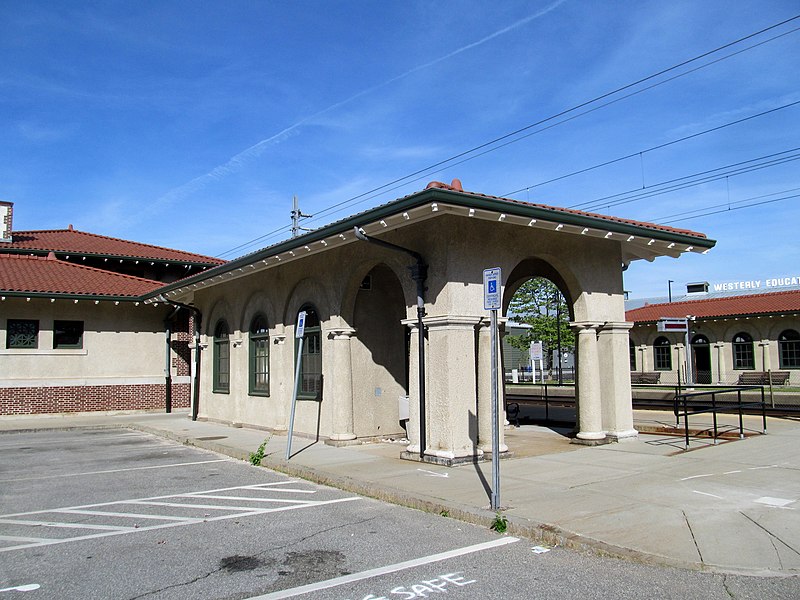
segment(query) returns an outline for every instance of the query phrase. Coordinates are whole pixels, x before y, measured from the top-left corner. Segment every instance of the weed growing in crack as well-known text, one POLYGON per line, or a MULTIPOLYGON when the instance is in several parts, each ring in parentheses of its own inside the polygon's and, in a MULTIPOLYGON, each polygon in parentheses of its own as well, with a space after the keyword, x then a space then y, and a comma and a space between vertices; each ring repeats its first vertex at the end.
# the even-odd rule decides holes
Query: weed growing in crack
POLYGON ((499 533, 505 533, 507 529, 508 525, 507 518, 499 512, 497 512, 493 521, 490 527, 490 529, 499 533))
POLYGON ((268 443, 271 438, 272 434, 269 434, 260 445, 256 451, 249 454, 249 461, 252 465, 256 466, 260 466, 265 454, 265 449, 268 443))

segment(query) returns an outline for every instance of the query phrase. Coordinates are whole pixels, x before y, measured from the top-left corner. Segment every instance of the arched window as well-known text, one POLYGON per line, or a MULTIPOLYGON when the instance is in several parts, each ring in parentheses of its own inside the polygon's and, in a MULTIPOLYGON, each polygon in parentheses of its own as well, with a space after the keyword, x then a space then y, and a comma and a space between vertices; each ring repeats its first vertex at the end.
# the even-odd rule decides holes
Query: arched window
POLYGON ((629 351, 630 371, 636 371, 636 348, 632 340, 629 340, 629 351))
POLYGON ((782 332, 778 339, 779 363, 781 369, 787 369, 800 368, 800 334, 794 330, 790 329, 782 332))
POLYGON ((305 331, 303 349, 301 360, 301 375, 300 388, 297 396, 304 399, 321 400, 322 386, 322 357, 321 330, 319 317, 315 309, 309 305, 301 309, 306 312, 305 331))
POLYGON ((213 391, 216 392, 228 393, 230 388, 230 356, 229 331, 227 323, 223 320, 219 320, 214 330, 213 351, 213 391))
POLYGON ((256 315, 251 322, 249 333, 249 394, 269 396, 269 333, 266 319, 261 315, 256 315))
POLYGON ((735 335, 732 342, 733 362, 733 369, 740 370, 755 369, 754 349, 752 336, 744 332, 740 332, 735 335))
POLYGON ((672 369, 672 363, 671 348, 669 340, 665 337, 661 336, 656 339, 654 343, 654 366, 655 370, 668 371, 672 369))

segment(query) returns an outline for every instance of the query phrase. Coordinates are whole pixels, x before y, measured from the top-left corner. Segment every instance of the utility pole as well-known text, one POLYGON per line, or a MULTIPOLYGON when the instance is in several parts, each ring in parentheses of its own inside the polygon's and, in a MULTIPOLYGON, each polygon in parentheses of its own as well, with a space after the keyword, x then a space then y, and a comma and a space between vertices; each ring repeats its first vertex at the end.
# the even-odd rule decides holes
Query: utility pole
POLYGON ((299 232, 307 231, 311 231, 311 229, 299 227, 300 218, 309 218, 314 216, 300 212, 297 195, 293 196, 293 209, 291 212, 292 225, 291 230, 291 237, 294 238, 301 234, 299 232))

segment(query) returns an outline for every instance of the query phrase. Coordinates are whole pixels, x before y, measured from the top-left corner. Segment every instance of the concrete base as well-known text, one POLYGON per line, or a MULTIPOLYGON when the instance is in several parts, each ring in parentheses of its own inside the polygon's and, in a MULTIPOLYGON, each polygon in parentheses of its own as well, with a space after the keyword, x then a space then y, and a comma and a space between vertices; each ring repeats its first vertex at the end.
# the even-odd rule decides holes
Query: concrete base
MULTIPOLYGON (((450 458, 437 456, 428 454, 422 456, 418 453, 403 451, 400 455, 401 459, 410 461, 440 465, 441 466, 453 467, 466 464, 476 464, 480 462, 487 462, 491 461, 491 453, 485 453, 481 456, 467 456, 450 458)), ((513 458, 513 452, 502 452, 499 458, 502 459, 513 458)))
POLYGON ((636 441, 638 440, 638 431, 634 430, 628 430, 630 431, 608 432, 606 434, 606 438, 613 442, 622 443, 636 441))
POLYGON ((324 440, 324 444, 329 446, 336 447, 344 447, 349 446, 360 445, 364 442, 356 438, 347 439, 339 440, 329 438, 324 440))
POLYGON ((586 439, 575 437, 569 443, 574 444, 588 446, 596 446, 608 444, 615 441, 608 437, 606 437, 595 439, 586 439))

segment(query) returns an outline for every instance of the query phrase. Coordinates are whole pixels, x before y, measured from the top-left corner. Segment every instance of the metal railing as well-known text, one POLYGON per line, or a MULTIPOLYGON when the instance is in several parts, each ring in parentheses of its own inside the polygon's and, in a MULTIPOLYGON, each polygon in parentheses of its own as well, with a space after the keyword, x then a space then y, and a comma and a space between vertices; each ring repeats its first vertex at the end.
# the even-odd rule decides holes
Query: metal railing
POLYGON ((674 412, 676 419, 676 427, 680 427, 680 418, 683 417, 684 423, 685 449, 689 449, 689 432, 688 417, 711 412, 713 424, 713 440, 716 445, 719 435, 717 414, 721 412, 738 412, 739 428, 739 438, 744 439, 743 413, 745 409, 760 408, 763 425, 762 434, 766 434, 767 427, 765 394, 763 386, 738 386, 727 388, 719 388, 712 390, 687 393, 676 393, 674 400, 674 412), (742 392, 760 390, 760 401, 749 401, 743 402, 742 392), (736 400, 726 400, 732 394, 736 396, 736 400), (727 397, 720 401, 719 397, 727 397))

